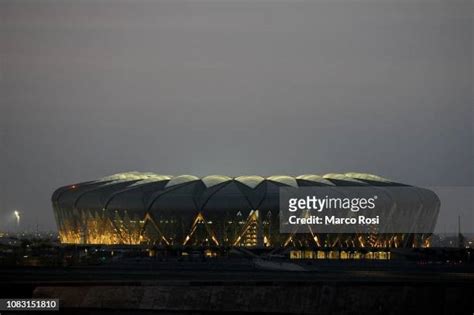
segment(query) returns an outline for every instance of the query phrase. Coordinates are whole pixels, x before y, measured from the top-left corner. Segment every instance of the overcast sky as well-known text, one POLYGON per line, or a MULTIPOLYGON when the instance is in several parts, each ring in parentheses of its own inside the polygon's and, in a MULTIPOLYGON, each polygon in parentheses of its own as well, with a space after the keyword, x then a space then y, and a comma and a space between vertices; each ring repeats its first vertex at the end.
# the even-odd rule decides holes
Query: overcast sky
POLYGON ((427 186, 473 186, 473 138, 472 58, 473 50, 472 1, 346 0, 329 1, 267 0, 75 1, 13 0, 0 2, 1 122, 0 229, 13 225, 11 213, 14 208, 22 209, 24 227, 33 227, 38 222, 40 229, 55 229, 50 198, 54 189, 60 186, 129 170, 148 171, 167 174, 222 174, 233 176, 248 174, 272 175, 358 171, 372 173, 405 183, 427 186))

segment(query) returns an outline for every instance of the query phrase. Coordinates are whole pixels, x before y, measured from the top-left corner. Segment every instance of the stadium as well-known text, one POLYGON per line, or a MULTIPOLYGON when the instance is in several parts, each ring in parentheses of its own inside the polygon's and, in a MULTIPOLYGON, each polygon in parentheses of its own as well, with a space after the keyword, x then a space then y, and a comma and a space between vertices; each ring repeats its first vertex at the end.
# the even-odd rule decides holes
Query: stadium
MULTIPOLYGON (((170 176, 151 173, 127 172, 101 178, 96 180, 64 186, 56 190, 51 197, 61 242, 67 244, 145 245, 157 248, 194 248, 221 249, 225 248, 272 249, 284 248, 301 249, 304 256, 304 249, 314 249, 311 255, 316 255, 317 249, 332 248, 408 248, 429 246, 430 233, 397 233, 381 234, 377 233, 345 234, 324 234, 313 231, 303 234, 279 232, 279 187, 330 187, 334 189, 350 186, 361 186, 380 190, 398 186, 411 187, 369 174, 355 173, 316 175, 311 174, 296 176, 247 176, 231 177, 220 175, 212 175, 199 178, 191 175, 170 176)), ((440 206, 439 198, 429 190, 413 187, 406 197, 416 201, 415 206, 392 201, 390 209, 403 212, 415 221, 420 217, 427 218, 432 232, 435 226, 440 206)))

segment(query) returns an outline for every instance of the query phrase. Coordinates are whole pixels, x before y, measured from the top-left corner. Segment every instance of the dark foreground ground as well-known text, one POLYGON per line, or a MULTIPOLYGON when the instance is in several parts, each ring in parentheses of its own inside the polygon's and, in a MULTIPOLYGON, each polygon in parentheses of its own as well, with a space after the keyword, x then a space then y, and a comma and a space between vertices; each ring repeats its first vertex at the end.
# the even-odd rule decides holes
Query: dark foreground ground
POLYGON ((3 298, 12 297, 60 298, 60 313, 69 314, 235 314, 239 313, 254 314, 412 314, 474 314, 474 269, 472 265, 420 265, 412 263, 331 261, 311 262, 282 262, 242 259, 238 260, 180 261, 163 261, 131 260, 104 266, 89 266, 61 268, 5 268, 0 270, 0 291, 3 298))

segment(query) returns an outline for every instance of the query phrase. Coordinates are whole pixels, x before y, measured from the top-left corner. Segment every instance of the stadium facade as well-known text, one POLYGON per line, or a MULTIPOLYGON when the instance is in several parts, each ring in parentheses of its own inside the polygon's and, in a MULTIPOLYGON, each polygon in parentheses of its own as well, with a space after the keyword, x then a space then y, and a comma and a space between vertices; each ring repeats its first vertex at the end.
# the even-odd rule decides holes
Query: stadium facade
MULTIPOLYGON (((374 175, 359 173, 289 176, 247 176, 231 177, 220 175, 198 177, 190 175, 172 176, 150 173, 126 172, 91 181, 61 187, 53 193, 52 202, 61 242, 68 244, 119 244, 136 245, 140 244, 166 247, 229 248, 237 247, 264 248, 392 248, 429 246, 430 233, 418 234, 402 234, 398 233, 384 234, 371 233, 357 234, 319 234, 315 231, 303 234, 279 233, 279 188, 283 186, 296 187, 330 186, 336 188, 350 186, 372 187, 377 190, 395 186, 406 186, 374 175)), ((404 206, 393 204, 393 211, 404 211, 415 219, 421 217, 430 217, 434 229, 440 205, 438 197, 429 190, 414 187, 408 191, 419 201, 413 209, 399 209, 404 206)))

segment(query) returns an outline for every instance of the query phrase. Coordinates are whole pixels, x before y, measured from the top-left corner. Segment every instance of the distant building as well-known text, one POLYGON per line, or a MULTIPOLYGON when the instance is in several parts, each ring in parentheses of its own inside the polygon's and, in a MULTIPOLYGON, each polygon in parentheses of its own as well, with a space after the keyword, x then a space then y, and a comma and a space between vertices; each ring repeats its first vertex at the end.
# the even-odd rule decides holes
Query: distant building
MULTIPOLYGON (((129 172, 113 175, 96 180, 62 187, 53 192, 52 201, 61 243, 82 244, 146 244, 159 246, 232 247, 251 247, 260 248, 269 247, 312 248, 337 247, 364 248, 417 247, 428 246, 430 234, 320 234, 316 232, 312 234, 280 234, 279 229, 279 188, 283 186, 297 187, 318 186, 342 187, 347 186, 362 186, 380 189, 384 187, 405 186, 374 175, 357 173, 290 176, 272 176, 268 177, 252 176, 229 177, 220 175, 213 175, 200 178, 192 175, 171 176, 148 173, 129 172)), ((415 221, 423 217, 430 217, 434 229, 440 205, 438 198, 432 191, 414 187, 409 192, 418 203, 413 209, 405 209, 393 202, 393 211, 401 211, 415 221)))

